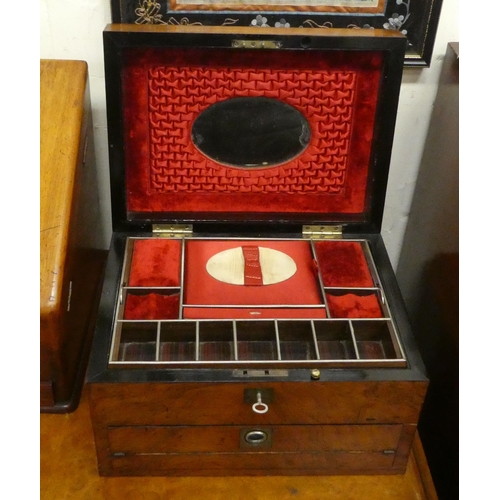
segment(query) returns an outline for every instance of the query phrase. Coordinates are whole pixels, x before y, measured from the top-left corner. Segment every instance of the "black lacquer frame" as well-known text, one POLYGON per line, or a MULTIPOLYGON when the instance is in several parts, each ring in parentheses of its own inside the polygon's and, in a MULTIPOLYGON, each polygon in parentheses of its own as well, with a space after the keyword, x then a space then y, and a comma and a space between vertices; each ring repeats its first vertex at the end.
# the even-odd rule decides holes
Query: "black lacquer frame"
MULTIPOLYGON (((113 229, 117 231, 150 231, 152 223, 194 223, 205 227, 210 232, 216 232, 220 225, 230 231, 231 224, 241 225, 243 221, 249 232, 273 225, 277 233, 307 224, 343 224, 345 233, 356 233, 360 232, 379 233, 381 228, 396 116, 402 75, 405 41, 403 36, 373 37, 371 33, 366 36, 347 36, 349 30, 343 30, 346 35, 333 37, 326 36, 307 37, 308 47, 304 49, 304 37, 297 34, 297 29, 291 34, 280 38, 282 50, 299 50, 305 53, 310 50, 380 51, 384 53, 384 60, 379 91, 368 182, 372 187, 366 203, 365 215, 351 214, 273 214, 272 221, 268 213, 252 213, 239 215, 231 212, 213 214, 197 213, 128 213, 126 208, 125 141, 123 126, 122 84, 121 79, 124 50, 133 47, 151 48, 162 47, 208 46, 214 49, 231 47, 234 36, 223 28, 207 33, 191 31, 187 28, 186 32, 166 31, 159 27, 136 27, 125 25, 109 25, 103 33, 104 44, 107 105, 113 229)), ((263 41, 277 38, 264 32, 254 40, 263 41)))
POLYGON ((405 61, 405 66, 426 67, 430 64, 443 0, 380 0, 382 7, 377 14, 361 8, 356 12, 340 12, 340 8, 328 11, 326 7, 308 10, 308 1, 304 0, 303 6, 282 10, 274 10, 263 5, 257 10, 251 10, 243 4, 241 10, 237 10, 238 2, 234 2, 233 7, 226 10, 215 10, 208 4, 204 10, 172 8, 176 0, 111 0, 112 18, 113 23, 168 25, 240 26, 314 28, 384 29, 398 31, 407 36, 407 43, 405 61))

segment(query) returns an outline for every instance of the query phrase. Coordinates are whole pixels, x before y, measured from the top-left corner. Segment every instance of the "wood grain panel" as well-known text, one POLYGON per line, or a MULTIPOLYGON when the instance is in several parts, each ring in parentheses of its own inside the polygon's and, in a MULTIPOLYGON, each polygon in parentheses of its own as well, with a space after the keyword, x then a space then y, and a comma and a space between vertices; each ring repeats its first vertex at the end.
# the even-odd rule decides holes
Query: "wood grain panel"
POLYGON ((208 424, 227 425, 242 424, 246 425, 315 424, 353 424, 362 423, 381 424, 416 423, 426 388, 426 382, 314 382, 224 383, 183 383, 91 384, 91 404, 95 425, 204 425, 208 424), (274 400, 269 405, 269 411, 264 414, 257 414, 252 411, 250 403, 244 403, 244 389, 268 389, 274 391, 274 400))

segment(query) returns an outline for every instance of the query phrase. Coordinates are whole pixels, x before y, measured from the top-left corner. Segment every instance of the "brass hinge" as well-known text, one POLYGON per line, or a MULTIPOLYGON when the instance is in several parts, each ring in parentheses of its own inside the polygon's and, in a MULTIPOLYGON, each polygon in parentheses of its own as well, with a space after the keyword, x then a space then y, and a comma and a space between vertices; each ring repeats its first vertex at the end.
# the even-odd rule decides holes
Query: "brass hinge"
POLYGON ((338 225, 333 226, 323 225, 309 225, 307 226, 303 226, 302 234, 304 238, 319 239, 333 239, 342 237, 342 226, 338 225))
POLYGON ((278 41, 266 40, 232 40, 232 48, 251 49, 278 49, 282 47, 282 42, 278 41))
POLYGON ((191 235, 193 232, 193 226, 189 224, 153 224, 152 231, 153 229, 153 236, 157 237, 168 238, 180 238, 187 235, 191 235))

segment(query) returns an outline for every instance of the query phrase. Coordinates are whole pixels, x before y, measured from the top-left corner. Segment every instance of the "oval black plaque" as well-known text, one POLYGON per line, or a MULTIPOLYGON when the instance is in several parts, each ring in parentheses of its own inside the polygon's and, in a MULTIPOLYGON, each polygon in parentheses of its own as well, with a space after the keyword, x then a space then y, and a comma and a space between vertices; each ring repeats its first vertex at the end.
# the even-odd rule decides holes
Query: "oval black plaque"
POLYGON ((203 111, 194 121, 191 134, 193 142, 202 153, 211 159, 230 166, 246 168, 259 168, 277 165, 289 161, 304 151, 310 141, 311 131, 306 118, 295 108, 276 99, 261 97, 238 97, 215 103, 203 111))

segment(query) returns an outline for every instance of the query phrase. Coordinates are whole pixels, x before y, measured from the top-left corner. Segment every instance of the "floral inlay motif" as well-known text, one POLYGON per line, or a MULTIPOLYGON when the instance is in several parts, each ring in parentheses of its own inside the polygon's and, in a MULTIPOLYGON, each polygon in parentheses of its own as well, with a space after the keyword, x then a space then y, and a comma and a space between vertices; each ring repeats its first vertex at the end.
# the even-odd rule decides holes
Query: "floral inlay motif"
MULTIPOLYGON (((161 4, 154 0, 139 0, 139 5, 134 12, 139 17, 135 20, 135 24, 156 24, 192 26, 201 26, 204 24, 200 22, 191 22, 186 16, 179 19, 172 16, 166 21, 163 20, 163 16, 160 12, 161 8, 161 4)), ((239 21, 237 19, 226 18, 222 24, 222 26, 235 24, 239 21)))
POLYGON ((269 27, 269 25, 267 23, 268 19, 260 14, 256 16, 257 17, 250 22, 251 26, 262 27, 269 27))
POLYGON ((396 0, 396 5, 404 5, 406 8, 406 13, 404 14, 395 13, 388 19, 386 23, 382 24, 384 29, 396 30, 400 32, 405 35, 407 34, 407 29, 401 29, 408 19, 410 15, 409 8, 410 10, 410 0, 404 1, 406 0, 396 0))
POLYGON ((163 16, 159 13, 161 6, 159 3, 153 0, 140 0, 139 5, 135 10, 135 14, 139 17, 135 22, 137 24, 167 24, 162 19, 163 16))
POLYGON ((275 27, 278 28, 290 28, 290 23, 286 22, 286 20, 285 19, 281 19, 275 23, 275 27))
MULTIPOLYGON (((408 19, 410 15, 409 8, 410 10, 410 0, 396 0, 396 5, 404 5, 406 8, 406 14, 393 13, 391 17, 383 24, 383 28, 389 30, 394 30, 399 31, 406 36, 408 33, 406 29, 401 29, 408 19)), ((361 27, 355 24, 351 24, 346 27, 357 29, 376 29, 369 24, 365 24, 361 27)))

